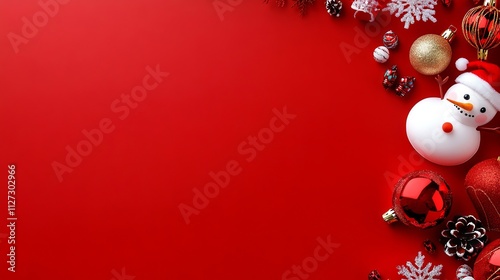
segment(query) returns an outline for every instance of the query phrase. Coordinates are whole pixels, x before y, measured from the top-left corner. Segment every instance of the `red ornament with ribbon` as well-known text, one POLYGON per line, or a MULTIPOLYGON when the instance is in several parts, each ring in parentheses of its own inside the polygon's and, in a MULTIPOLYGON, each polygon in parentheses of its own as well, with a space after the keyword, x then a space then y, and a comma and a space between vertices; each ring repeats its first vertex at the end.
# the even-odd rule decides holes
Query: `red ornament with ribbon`
POLYGON ((488 50, 495 48, 500 44, 500 12, 496 7, 496 0, 484 0, 483 5, 472 8, 464 15, 462 22, 462 30, 465 38, 468 43, 477 49, 477 56, 479 60, 487 60, 488 50))
POLYGON ((475 261, 474 266, 473 273, 474 279, 479 280, 496 280, 500 279, 500 239, 496 239, 490 243, 480 252, 475 261))
POLYGON ((487 230, 492 231, 500 232, 500 157, 484 160, 474 165, 468 172, 465 178, 465 186, 468 194, 478 214, 478 216, 487 230))

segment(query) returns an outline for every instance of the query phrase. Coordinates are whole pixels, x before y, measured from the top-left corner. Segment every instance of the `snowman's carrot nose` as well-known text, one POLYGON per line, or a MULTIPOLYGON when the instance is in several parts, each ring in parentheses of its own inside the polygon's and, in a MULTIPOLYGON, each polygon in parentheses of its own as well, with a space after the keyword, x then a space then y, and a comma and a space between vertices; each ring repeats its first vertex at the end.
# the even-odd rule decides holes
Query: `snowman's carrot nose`
POLYGON ((471 103, 464 103, 456 101, 450 99, 446 99, 453 104, 454 104, 464 109, 464 110, 471 111, 473 108, 473 104, 471 103))

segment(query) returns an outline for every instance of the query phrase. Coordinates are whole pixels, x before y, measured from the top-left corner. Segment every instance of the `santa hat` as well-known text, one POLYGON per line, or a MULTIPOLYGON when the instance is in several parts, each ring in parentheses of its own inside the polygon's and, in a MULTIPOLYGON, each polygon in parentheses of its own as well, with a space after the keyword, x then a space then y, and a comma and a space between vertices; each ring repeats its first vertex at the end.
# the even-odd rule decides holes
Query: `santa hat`
POLYGON ((471 62, 464 58, 461 58, 456 61, 456 68, 461 71, 470 70, 467 72, 463 73, 457 77, 455 81, 465 85, 481 95, 493 105, 497 111, 500 111, 500 67, 494 64, 479 60, 471 62))

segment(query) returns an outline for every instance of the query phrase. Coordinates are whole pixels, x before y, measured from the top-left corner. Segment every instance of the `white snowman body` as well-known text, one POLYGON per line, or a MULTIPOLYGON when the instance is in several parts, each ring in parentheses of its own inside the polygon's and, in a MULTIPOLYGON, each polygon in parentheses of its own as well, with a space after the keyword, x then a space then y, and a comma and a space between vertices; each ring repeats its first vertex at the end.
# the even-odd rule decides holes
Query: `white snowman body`
POLYGON ((436 97, 425 98, 414 105, 407 116, 406 127, 406 131, 409 141, 413 147, 421 156, 430 161, 439 165, 450 166, 458 165, 464 163, 473 157, 478 150, 480 145, 480 133, 477 129, 478 126, 485 124, 491 120, 496 114, 496 109, 489 101, 469 87, 460 83, 456 83, 448 89, 443 99, 436 97))
POLYGON ((426 159, 437 164, 448 166, 457 165, 467 161, 477 152, 480 144, 480 133, 473 127, 464 125, 454 119, 448 107, 442 99, 435 97, 420 100, 411 110, 408 115, 406 125, 406 131, 408 139, 415 150, 426 159), (450 123, 453 128, 452 133, 446 133, 443 129, 444 123, 450 123))

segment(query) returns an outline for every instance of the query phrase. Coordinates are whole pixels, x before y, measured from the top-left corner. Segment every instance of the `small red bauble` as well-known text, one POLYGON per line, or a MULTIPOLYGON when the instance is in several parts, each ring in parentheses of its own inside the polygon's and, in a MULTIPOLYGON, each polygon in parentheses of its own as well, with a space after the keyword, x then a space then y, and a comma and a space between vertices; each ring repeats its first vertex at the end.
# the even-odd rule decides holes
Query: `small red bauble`
POLYGON ((484 160, 478 163, 471 168, 466 175, 465 180, 465 185, 468 195, 472 202, 478 214, 478 216, 487 230, 492 231, 500 232, 500 157, 484 160))
POLYGON ((401 78, 398 85, 395 89, 396 94, 400 96, 404 96, 406 95, 413 89, 415 81, 415 77, 407 76, 401 78))
POLYGON ((398 46, 399 40, 398 35, 391 30, 388 30, 383 36, 383 45, 389 49, 394 49, 398 46))
POLYGON ((396 85, 398 77, 398 72, 397 65, 393 65, 389 70, 388 68, 384 74, 384 78, 382 83, 385 89, 393 88, 396 85))
POLYGON ((377 270, 373 270, 369 273, 368 278, 368 280, 382 280, 382 278, 378 271, 377 270))
POLYGON ((439 224, 447 217, 451 209, 452 201, 452 194, 448 185, 440 175, 430 170, 417 170, 409 173, 402 177, 396 184, 393 195, 393 208, 388 211, 383 215, 383 219, 389 223, 400 221, 406 225, 413 226, 422 229, 430 228, 439 224))
POLYGON ((500 239, 496 239, 490 243, 480 252, 475 261, 474 266, 473 273, 474 279, 500 279, 500 239))
POLYGON ((423 242, 424 247, 428 253, 433 254, 436 252, 436 245, 430 240, 428 239, 423 242))
POLYGON ((450 0, 441 0, 442 4, 446 7, 450 7, 452 3, 452 1, 450 0))

